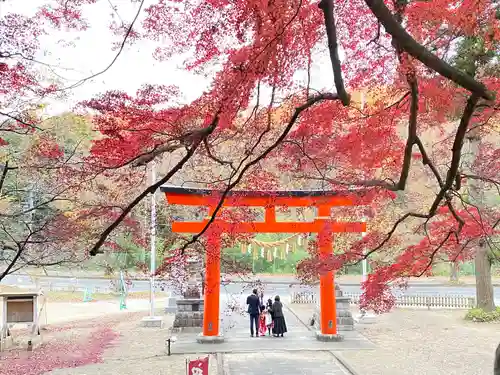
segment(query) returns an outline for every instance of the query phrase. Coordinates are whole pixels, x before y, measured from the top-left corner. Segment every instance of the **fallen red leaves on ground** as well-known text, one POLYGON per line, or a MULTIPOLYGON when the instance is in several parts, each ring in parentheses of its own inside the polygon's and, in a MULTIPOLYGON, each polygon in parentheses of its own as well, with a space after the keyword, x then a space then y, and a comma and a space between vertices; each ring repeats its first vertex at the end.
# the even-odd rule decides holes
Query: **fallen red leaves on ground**
POLYGON ((102 356, 105 350, 118 338, 119 334, 110 328, 104 327, 98 329, 83 337, 76 337, 70 340, 63 340, 56 342, 43 344, 31 352, 25 350, 14 350, 6 352, 2 357, 0 367, 0 375, 40 375, 58 368, 72 368, 102 362, 102 356))

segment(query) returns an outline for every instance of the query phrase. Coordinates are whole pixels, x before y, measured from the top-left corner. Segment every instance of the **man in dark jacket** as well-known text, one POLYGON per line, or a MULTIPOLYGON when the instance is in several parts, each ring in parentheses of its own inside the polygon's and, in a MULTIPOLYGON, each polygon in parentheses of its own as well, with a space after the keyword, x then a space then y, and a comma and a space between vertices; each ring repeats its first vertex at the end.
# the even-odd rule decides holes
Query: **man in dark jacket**
POLYGON ((257 289, 254 289, 252 294, 247 297, 248 312, 250 316, 250 329, 251 337, 254 337, 254 323, 255 325, 255 337, 258 337, 258 326, 260 310, 260 306, 261 306, 259 297, 257 289))

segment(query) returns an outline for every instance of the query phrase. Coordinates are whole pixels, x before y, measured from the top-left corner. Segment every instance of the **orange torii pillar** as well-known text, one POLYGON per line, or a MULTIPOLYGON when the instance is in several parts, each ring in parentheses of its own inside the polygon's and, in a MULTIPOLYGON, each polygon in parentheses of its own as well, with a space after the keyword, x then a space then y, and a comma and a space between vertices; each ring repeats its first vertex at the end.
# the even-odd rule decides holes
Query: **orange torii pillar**
POLYGON ((205 258, 205 286, 204 305, 203 328, 203 334, 206 342, 208 338, 212 338, 215 343, 223 340, 220 334, 219 329, 220 292, 220 272, 221 250, 221 233, 215 229, 208 232, 208 241, 205 258))
MULTIPOLYGON (((334 278, 333 270, 326 273, 320 276, 320 315, 321 331, 316 334, 317 340, 328 341, 341 341, 343 337, 337 334, 336 305, 334 278)), ((330 206, 318 206, 318 220, 322 221, 323 226, 318 234, 318 242, 320 259, 327 259, 333 252, 333 235, 331 226, 329 222, 330 218, 330 206)))
MULTIPOLYGON (((219 328, 221 233, 318 233, 320 257, 326 260, 333 253, 333 233, 346 232, 366 232, 366 224, 362 222, 337 222, 330 219, 331 208, 335 206, 347 206, 364 203, 360 192, 320 191, 277 191, 273 192, 251 191, 232 191, 227 194, 222 207, 263 207, 265 211, 265 222, 245 222, 231 223, 216 218, 211 224, 207 232, 208 242, 206 256, 205 297, 203 323, 203 331, 197 339, 198 342, 218 343, 224 340, 219 328), (318 207, 318 215, 313 222, 276 222, 275 206, 298 207, 318 207)), ((333 270, 320 275, 320 289, 321 331, 316 333, 317 340, 328 341, 341 341, 343 337, 337 334, 336 313, 336 303, 333 270)), ((162 186, 161 190, 165 193, 168 203, 192 206, 204 206, 209 208, 210 216, 221 199, 222 192, 203 189, 195 189, 172 186, 162 186)), ((209 217, 200 222, 172 222, 172 231, 176 233, 200 233, 210 221, 209 217)))

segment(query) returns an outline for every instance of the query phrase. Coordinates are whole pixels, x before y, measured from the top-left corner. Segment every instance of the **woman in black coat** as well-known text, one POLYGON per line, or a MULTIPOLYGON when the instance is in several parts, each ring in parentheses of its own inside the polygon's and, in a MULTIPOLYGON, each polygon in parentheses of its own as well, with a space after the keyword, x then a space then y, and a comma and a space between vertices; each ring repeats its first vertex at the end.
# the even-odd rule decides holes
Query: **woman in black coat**
POLYGON ((273 317, 273 333, 275 337, 284 337, 283 335, 287 332, 287 328, 283 312, 283 306, 280 301, 280 297, 276 296, 272 305, 273 317))

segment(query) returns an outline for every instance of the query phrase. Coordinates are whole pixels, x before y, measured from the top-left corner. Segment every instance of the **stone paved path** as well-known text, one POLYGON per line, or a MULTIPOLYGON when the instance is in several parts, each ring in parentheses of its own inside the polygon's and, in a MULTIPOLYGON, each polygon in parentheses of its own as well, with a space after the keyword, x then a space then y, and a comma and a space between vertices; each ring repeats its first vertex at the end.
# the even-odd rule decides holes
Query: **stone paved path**
MULTIPOLYGON (((228 339, 235 338, 250 338, 249 318, 248 314, 244 313, 242 314, 235 313, 225 316, 221 315, 222 324, 225 331, 224 334, 228 339)), ((302 338, 310 336, 310 332, 307 326, 304 325, 301 321, 297 319, 295 315, 290 312, 285 305, 284 312, 288 333, 284 335, 287 337, 298 337, 302 338)))
POLYGON ((357 332, 343 332, 347 340, 337 343, 333 342, 329 343, 320 342, 315 339, 314 333, 285 306, 284 312, 288 331, 284 338, 276 338, 267 336, 251 338, 249 330, 249 318, 247 314, 234 314, 222 316, 221 326, 224 332, 225 342, 221 344, 209 345, 197 344, 195 341, 196 335, 180 334, 178 340, 172 348, 172 352, 181 355, 200 353, 220 353, 219 358, 222 358, 224 373, 218 375, 235 375, 239 374, 252 375, 282 374, 287 375, 312 375, 317 373, 333 375, 346 375, 352 373, 335 358, 334 352, 352 349, 359 350, 373 348, 373 344, 357 332))
POLYGON ((241 374, 250 375, 272 375, 276 374, 293 375, 313 375, 317 374, 328 375, 352 375, 330 352, 307 352, 295 353, 291 355, 287 352, 265 352, 263 353, 258 353, 251 358, 246 354, 226 354, 224 357, 224 375, 237 375, 241 374))
POLYGON ((304 351, 332 351, 355 350, 371 349, 375 346, 362 335, 355 331, 347 332, 342 332, 345 338, 343 342, 332 342, 328 343, 317 341, 314 336, 314 332, 310 331, 296 316, 289 311, 285 305, 285 316, 288 332, 284 338, 265 337, 251 338, 249 330, 249 318, 247 314, 236 314, 222 317, 222 326, 224 330, 225 342, 217 345, 196 344, 196 334, 178 334, 178 340, 172 348, 172 352, 180 354, 203 353, 234 353, 262 351, 263 352, 284 350, 297 352, 304 351))

